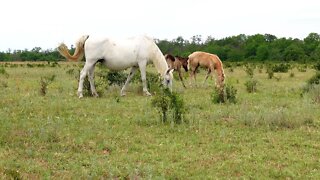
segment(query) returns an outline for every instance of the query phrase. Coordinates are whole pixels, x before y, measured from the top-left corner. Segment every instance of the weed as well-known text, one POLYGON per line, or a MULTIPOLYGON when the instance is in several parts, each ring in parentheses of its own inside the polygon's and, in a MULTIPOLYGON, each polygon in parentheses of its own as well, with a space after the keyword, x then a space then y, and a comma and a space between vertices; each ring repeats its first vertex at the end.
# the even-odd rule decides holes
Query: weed
POLYGON ((267 70, 268 78, 271 79, 274 77, 274 72, 272 68, 270 67, 268 67, 267 70))
POLYGON ((0 76, 1 74, 5 76, 5 77, 9 77, 9 75, 5 69, 6 68, 0 67, 0 76))
POLYGON ((295 77, 295 73, 293 72, 291 72, 289 76, 291 78, 295 77))
POLYGON ((250 78, 252 78, 254 74, 254 67, 249 65, 245 65, 245 71, 250 78))
POLYGON ((172 112, 173 122, 176 124, 180 124, 182 121, 183 115, 185 112, 185 107, 183 99, 176 92, 172 92, 167 88, 163 88, 165 87, 161 86, 161 91, 157 94, 156 94, 152 100, 152 106, 158 109, 158 111, 160 114, 161 121, 165 123, 168 119, 167 115, 169 110, 173 111, 172 112))
POLYGON ((47 76, 41 77, 40 82, 40 94, 43 96, 45 96, 47 92, 48 85, 52 83, 54 80, 56 76, 54 75, 50 76, 47 76))
POLYGON ((225 88, 222 90, 218 88, 215 88, 211 95, 211 101, 214 103, 236 103, 237 101, 236 97, 237 91, 237 89, 232 85, 227 84, 223 87, 225 88))
POLYGON ((252 93, 257 91, 257 87, 258 81, 256 79, 252 78, 247 81, 245 83, 246 88, 247 92, 252 93))
POLYGON ((320 62, 316 63, 313 67, 315 70, 320 71, 320 62))
POLYGON ((284 73, 289 72, 287 71, 291 68, 290 64, 284 63, 279 64, 273 65, 272 69, 274 73, 275 72, 279 72, 284 73))

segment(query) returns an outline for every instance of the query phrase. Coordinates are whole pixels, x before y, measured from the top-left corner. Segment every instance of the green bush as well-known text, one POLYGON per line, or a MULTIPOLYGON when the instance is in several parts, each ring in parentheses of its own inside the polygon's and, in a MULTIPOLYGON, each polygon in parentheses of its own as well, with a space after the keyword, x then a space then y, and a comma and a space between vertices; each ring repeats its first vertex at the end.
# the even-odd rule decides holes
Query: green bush
POLYGON ((267 70, 268 78, 271 79, 274 77, 274 72, 272 68, 270 67, 268 67, 267 70))
POLYGON ((257 91, 257 87, 258 81, 256 79, 252 78, 248 80, 248 82, 247 80, 245 84, 247 92, 252 93, 257 91))
POLYGON ((290 64, 284 63, 279 64, 273 65, 272 69, 274 73, 275 72, 279 72, 284 73, 288 72, 288 71, 290 68, 291 67, 290 64))
POLYGON ((236 97, 237 91, 237 90, 234 86, 227 84, 223 87, 225 88, 222 90, 218 88, 215 88, 211 95, 211 101, 216 104, 217 103, 236 103, 237 101, 236 97))
POLYGON ((172 117, 173 123, 178 124, 182 123, 183 118, 183 114, 186 112, 184 102, 182 98, 179 94, 175 92, 171 92, 168 88, 164 88, 162 85, 159 92, 153 97, 152 102, 152 106, 158 109, 158 111, 160 114, 161 121, 165 123, 166 122, 168 121, 168 112, 172 112, 172 117))
POLYGON ((320 62, 316 63, 313 67, 315 70, 320 71, 320 62))
POLYGON ((252 78, 254 74, 254 71, 255 67, 254 66, 246 65, 245 66, 245 71, 250 78, 252 78))
POLYGON ((41 77, 40 82, 40 93, 43 97, 44 96, 47 94, 47 90, 48 86, 49 85, 53 82, 56 76, 54 75, 49 76, 41 77))

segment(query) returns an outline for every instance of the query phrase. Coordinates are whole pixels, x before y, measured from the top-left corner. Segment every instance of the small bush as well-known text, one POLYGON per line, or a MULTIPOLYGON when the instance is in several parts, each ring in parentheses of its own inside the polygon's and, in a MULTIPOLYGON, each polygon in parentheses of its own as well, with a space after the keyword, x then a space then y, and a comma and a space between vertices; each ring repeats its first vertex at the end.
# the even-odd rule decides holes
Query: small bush
POLYGON ((257 91, 257 87, 258 81, 255 79, 252 78, 248 80, 248 82, 247 80, 245 84, 247 92, 252 93, 257 91))
POLYGON ((254 67, 249 65, 245 65, 245 71, 250 78, 252 78, 254 74, 254 67))
POLYGON ((234 86, 227 84, 223 87, 225 88, 222 90, 216 87, 211 95, 211 101, 214 103, 236 103, 237 101, 236 97, 237 91, 237 90, 234 86))
POLYGON ((313 102, 319 104, 320 104, 320 84, 316 84, 318 85, 313 85, 311 88, 310 86, 309 93, 311 97, 313 102))
POLYGON ((291 78, 295 77, 295 73, 293 72, 291 72, 289 77, 291 78))
POLYGON ((314 76, 310 78, 307 82, 308 85, 320 84, 320 72, 317 72, 314 76))
POLYGON ((274 73, 275 72, 279 72, 284 73, 288 72, 288 71, 290 68, 290 64, 284 63, 280 63, 282 64, 273 65, 272 69, 274 73))
POLYGON ((112 85, 116 85, 120 86, 124 84, 127 78, 127 74, 123 72, 117 71, 111 71, 107 73, 106 79, 108 80, 108 84, 109 86, 112 85))
POLYGON ((45 96, 47 92, 47 88, 49 84, 51 84, 54 80, 56 76, 54 75, 50 76, 41 77, 40 82, 40 94, 43 96, 45 96))
POLYGON ((316 63, 313 67, 315 70, 320 71, 320 62, 316 63))
POLYGON ((5 69, 6 68, 0 67, 0 75, 4 75, 5 77, 9 77, 9 75, 5 69))
POLYGON ((304 94, 305 92, 309 92, 313 87, 319 85, 320 83, 320 72, 318 72, 307 81, 307 84, 303 89, 304 94))
POLYGON ((184 102, 180 95, 174 92, 172 92, 167 88, 163 88, 165 87, 161 86, 161 91, 154 96, 152 100, 152 106, 158 109, 158 111, 160 114, 161 121, 165 123, 166 122, 168 121, 168 112, 172 112, 172 117, 173 123, 178 124, 182 123, 183 115, 185 112, 185 107, 184 102))
POLYGON ((268 78, 271 79, 274 77, 274 72, 272 68, 268 67, 267 70, 268 78))

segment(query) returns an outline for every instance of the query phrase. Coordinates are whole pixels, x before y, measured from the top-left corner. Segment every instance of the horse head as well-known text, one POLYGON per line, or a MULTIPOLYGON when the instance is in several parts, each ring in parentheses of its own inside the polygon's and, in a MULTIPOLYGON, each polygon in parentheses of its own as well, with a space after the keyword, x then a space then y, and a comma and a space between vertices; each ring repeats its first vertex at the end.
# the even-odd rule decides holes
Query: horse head
POLYGON ((181 63, 186 73, 187 71, 188 73, 188 58, 185 58, 177 56, 176 57, 181 63))
POLYGON ((173 77, 173 73, 171 73, 175 70, 171 68, 169 68, 164 75, 163 80, 163 84, 166 88, 167 86, 172 92, 172 85, 173 77))

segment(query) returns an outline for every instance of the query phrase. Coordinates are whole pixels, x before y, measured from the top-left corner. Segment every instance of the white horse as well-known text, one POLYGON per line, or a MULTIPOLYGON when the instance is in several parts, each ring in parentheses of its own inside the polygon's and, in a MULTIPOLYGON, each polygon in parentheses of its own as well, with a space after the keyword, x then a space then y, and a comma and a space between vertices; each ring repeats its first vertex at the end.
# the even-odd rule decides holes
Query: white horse
POLYGON ((140 36, 121 40, 107 39, 94 39, 85 34, 77 41, 74 55, 70 55, 67 46, 62 43, 58 48, 59 53, 68 60, 73 61, 77 61, 85 55, 86 59, 84 67, 81 71, 78 90, 79 99, 83 97, 83 85, 84 79, 88 74, 92 96, 98 96, 94 84, 94 71, 95 65, 98 61, 103 63, 108 68, 111 70, 123 70, 131 67, 131 71, 125 83, 120 92, 121 96, 125 96, 125 91, 129 82, 132 78, 139 67, 143 86, 143 91, 147 96, 152 95, 148 92, 146 80, 146 66, 151 60, 160 75, 161 74, 163 80, 163 84, 171 90, 172 90, 172 69, 169 69, 166 61, 161 51, 152 39, 145 36, 140 36))

